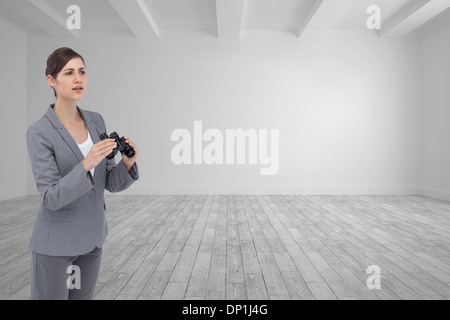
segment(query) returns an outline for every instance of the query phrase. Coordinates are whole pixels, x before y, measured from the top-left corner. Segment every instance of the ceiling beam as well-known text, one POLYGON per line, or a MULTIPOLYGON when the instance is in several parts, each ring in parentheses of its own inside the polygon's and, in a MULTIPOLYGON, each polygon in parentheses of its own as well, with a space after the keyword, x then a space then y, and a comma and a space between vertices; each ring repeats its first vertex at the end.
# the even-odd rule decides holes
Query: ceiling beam
POLYGON ((345 9, 349 3, 349 0, 315 0, 310 10, 300 26, 298 32, 298 38, 321 38, 330 26, 340 15, 345 9))
POLYGON ((109 2, 116 11, 127 25, 133 34, 138 38, 151 38, 160 37, 160 32, 158 27, 147 5, 144 0, 109 0, 109 2))
POLYGON ((414 0, 406 5, 396 14, 383 25, 378 34, 382 37, 400 37, 408 34, 448 8, 450 7, 450 0, 414 0))
POLYGON ((244 4, 245 0, 216 0, 217 27, 217 34, 218 38, 239 38, 241 33, 241 26, 243 14, 244 4))

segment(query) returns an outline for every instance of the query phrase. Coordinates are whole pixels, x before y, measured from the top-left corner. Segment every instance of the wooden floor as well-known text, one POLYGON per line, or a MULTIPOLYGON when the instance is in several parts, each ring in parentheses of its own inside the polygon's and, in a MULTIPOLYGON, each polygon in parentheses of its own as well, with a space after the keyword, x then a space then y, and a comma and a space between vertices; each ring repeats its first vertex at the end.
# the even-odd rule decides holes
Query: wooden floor
MULTIPOLYGON (((450 203, 420 196, 204 196, 144 196, 106 195, 109 235, 105 245, 101 271, 95 299, 450 299, 450 203), (381 288, 370 290, 367 286, 367 268, 372 265, 381 267, 381 288)), ((28 244, 40 200, 39 196, 28 196, 0 202, 0 299, 30 299, 30 255, 28 244)))

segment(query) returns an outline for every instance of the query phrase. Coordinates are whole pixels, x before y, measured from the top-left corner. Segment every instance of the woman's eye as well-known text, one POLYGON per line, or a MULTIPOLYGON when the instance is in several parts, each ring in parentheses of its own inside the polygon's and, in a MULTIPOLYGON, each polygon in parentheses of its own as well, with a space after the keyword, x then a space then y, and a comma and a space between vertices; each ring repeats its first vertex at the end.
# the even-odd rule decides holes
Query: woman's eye
MULTIPOLYGON (((81 76, 82 75, 85 75, 87 73, 84 71, 80 71, 81 76)), ((65 73, 65 75, 72 75, 72 71, 68 71, 70 72, 65 73)))

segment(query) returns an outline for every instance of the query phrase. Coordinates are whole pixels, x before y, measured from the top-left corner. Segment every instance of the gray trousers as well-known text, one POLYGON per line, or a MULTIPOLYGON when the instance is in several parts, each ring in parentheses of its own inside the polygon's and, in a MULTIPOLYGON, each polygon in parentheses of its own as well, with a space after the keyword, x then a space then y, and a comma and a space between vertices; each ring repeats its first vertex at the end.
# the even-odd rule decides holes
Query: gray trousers
POLYGON ((92 300, 94 296, 101 264, 102 248, 95 248, 94 250, 86 254, 78 256, 48 256, 32 252, 31 263, 31 300, 92 300))

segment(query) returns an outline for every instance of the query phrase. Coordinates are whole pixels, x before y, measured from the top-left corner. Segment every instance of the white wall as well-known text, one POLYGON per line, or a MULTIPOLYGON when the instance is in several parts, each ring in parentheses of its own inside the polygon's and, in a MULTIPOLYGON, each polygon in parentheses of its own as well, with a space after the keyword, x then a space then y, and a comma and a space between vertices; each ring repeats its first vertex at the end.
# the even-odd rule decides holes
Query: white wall
POLYGON ((450 10, 447 10, 417 32, 422 45, 421 65, 423 69, 423 117, 423 132, 422 177, 423 194, 443 199, 450 200, 450 77, 450 10))
POLYGON ((2 142, 0 161, 1 172, 0 183, 0 200, 12 198, 27 194, 27 175, 25 169, 27 165, 27 152, 25 139, 26 129, 27 94, 26 81, 26 52, 27 36, 25 31, 9 22, 0 15, 0 41, 1 45, 0 56, 0 135, 2 142))
MULTIPOLYGON (((291 34, 261 31, 245 32, 239 41, 224 41, 208 35, 177 31, 164 33, 161 39, 147 42, 122 35, 89 38, 84 32, 78 40, 59 40, 37 35, 28 37, 28 125, 42 116, 54 98, 43 74, 47 57, 55 49, 61 46, 70 46, 84 56, 87 66, 88 84, 86 97, 78 104, 83 108, 100 112, 105 117, 108 129, 130 137, 138 144, 141 178, 126 193, 140 194, 151 193, 242 193, 413 194, 420 190, 420 116, 420 47, 415 37, 400 39, 380 39, 370 31, 330 31, 322 41, 302 41, 291 34), (178 128, 188 128, 192 133, 194 120, 202 120, 204 129, 217 128, 223 132, 227 129, 280 129, 280 167, 277 176, 260 176, 260 165, 174 165, 171 160, 171 150, 176 143, 171 141, 171 133, 178 128)), ((29 193, 37 193, 33 183, 29 184, 29 193)), ((32 182, 31 170, 27 172, 32 182)))

